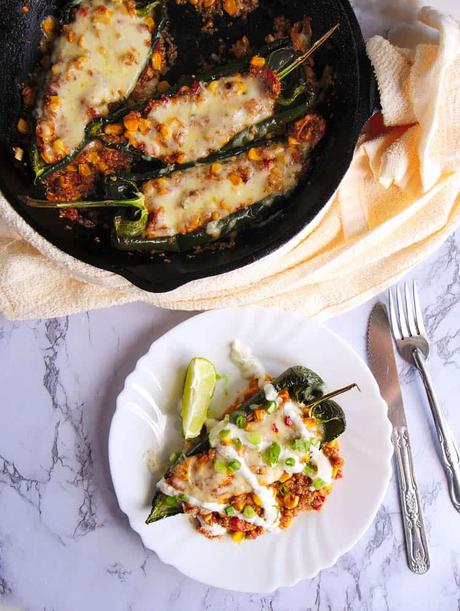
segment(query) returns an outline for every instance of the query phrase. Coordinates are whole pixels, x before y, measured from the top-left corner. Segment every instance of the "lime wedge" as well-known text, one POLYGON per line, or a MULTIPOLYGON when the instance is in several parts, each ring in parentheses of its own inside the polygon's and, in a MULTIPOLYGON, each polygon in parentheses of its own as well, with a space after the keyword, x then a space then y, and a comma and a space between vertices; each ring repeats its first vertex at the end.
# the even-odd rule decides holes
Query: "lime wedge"
POLYGON ((181 414, 182 422, 182 429, 185 439, 190 439, 198 436, 206 419, 208 408, 215 389, 216 379, 216 371, 214 365, 207 359, 200 357, 195 357, 190 362, 187 369, 183 393, 181 414))

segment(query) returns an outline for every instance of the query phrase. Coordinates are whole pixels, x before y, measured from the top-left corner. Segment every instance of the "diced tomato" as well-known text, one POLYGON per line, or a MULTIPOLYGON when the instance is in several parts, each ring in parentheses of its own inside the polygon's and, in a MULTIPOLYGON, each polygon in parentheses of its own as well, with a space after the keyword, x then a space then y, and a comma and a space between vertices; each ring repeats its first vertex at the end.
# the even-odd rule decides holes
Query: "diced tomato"
POLYGON ((292 418, 291 420, 290 416, 286 416, 284 419, 284 422, 286 426, 291 426, 293 423, 292 418))
POLYGON ((279 430, 275 422, 274 424, 273 422, 272 427, 272 431, 276 433, 279 433, 279 430))

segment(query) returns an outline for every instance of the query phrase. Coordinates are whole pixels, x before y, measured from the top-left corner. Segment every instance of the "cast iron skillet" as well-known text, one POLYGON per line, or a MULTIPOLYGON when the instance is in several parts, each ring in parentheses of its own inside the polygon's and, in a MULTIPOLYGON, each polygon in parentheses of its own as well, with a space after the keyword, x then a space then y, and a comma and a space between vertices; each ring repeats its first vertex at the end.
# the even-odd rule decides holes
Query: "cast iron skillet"
POLYGON ((0 68, 0 189, 17 212, 40 234, 63 251, 91 265, 117 273, 144 290, 155 292, 169 291, 192 280, 231 271, 264 257, 290 240, 315 217, 335 191, 350 163, 359 132, 373 110, 375 86, 359 26, 348 0, 260 0, 260 7, 244 21, 223 19, 217 23, 218 35, 201 34, 201 23, 194 9, 169 3, 173 34, 178 46, 177 73, 191 74, 201 57, 209 55, 222 38, 228 43, 248 34, 252 43, 263 44, 262 37, 269 31, 273 16, 282 14, 295 21, 306 15, 311 16, 315 39, 339 21, 340 29, 316 55, 318 71, 329 64, 334 70, 334 83, 325 103, 319 109, 328 122, 327 134, 315 151, 307 179, 288 201, 264 223, 241 232, 232 247, 192 254, 176 254, 165 257, 119 252, 110 247, 107 231, 100 228, 89 230, 75 224, 69 229, 69 222, 58 218, 56 212, 27 208, 18 197, 31 189, 31 176, 12 161, 11 147, 17 138, 15 127, 21 112, 20 86, 37 59, 41 20, 56 8, 51 0, 0 0, 1 15, 0 38, 2 57, 0 68), (24 14, 20 8, 26 3, 30 11, 24 14))

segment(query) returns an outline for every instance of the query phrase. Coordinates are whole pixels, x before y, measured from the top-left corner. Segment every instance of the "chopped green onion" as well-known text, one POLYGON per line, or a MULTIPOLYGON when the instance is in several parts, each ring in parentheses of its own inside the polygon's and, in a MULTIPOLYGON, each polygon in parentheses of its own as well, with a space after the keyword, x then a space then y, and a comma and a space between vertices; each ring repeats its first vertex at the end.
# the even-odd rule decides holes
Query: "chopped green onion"
POLYGON ((169 457, 169 462, 173 463, 174 462, 176 461, 180 454, 180 452, 178 451, 171 453, 169 457))
POLYGON ((224 429, 219 432, 219 439, 222 441, 228 439, 231 435, 231 430, 229 429, 224 429))
POLYGON ((241 467, 241 463, 238 460, 234 459, 228 463, 227 467, 230 472, 234 472, 238 471, 241 467))
POLYGON ((235 423, 239 428, 244 428, 245 424, 245 420, 243 416, 241 415, 240 415, 236 418, 235 423))
POLYGON ((278 405, 276 401, 269 401, 266 410, 268 414, 270 414, 274 413, 278 408, 278 405))
POLYGON ((316 468, 315 470, 311 465, 307 464, 306 464, 304 468, 304 472, 307 473, 305 474, 311 478, 315 476, 316 472, 316 468))
POLYGON ((232 440, 233 442, 234 447, 238 450, 243 446, 242 442, 240 438, 236 438, 232 440))
POLYGON ((326 485, 326 482, 320 478, 316 478, 312 483, 312 485, 317 491, 326 485))
POLYGON ((222 474, 227 472, 227 467, 226 463, 219 459, 217 459, 214 464, 214 467, 215 471, 222 474))
POLYGON ((309 451, 310 447, 310 440, 296 439, 291 442, 291 448, 296 451, 299 452, 306 453, 309 451))
POLYGON ((261 440, 261 436, 260 433, 256 432, 248 432, 246 436, 250 444, 256 445, 260 444, 261 440))
POLYGON ((286 465, 291 467, 295 466, 296 460, 292 457, 290 457, 286 459, 285 462, 286 465))
POLYGON ((190 497, 186 494, 183 493, 177 496, 177 500, 181 501, 182 502, 187 502, 189 498, 190 497))
POLYGON ((310 443, 315 447, 319 448, 321 444, 321 440, 316 438, 313 438, 310 443))
POLYGON ((274 466, 278 463, 281 450, 281 446, 275 442, 265 450, 265 460, 270 466, 274 466))
POLYGON ((255 510, 254 510, 252 506, 248 505, 246 505, 243 511, 243 516, 248 519, 252 519, 253 518, 257 515, 255 510))
POLYGON ((231 516, 235 515, 235 510, 233 506, 229 505, 224 510, 224 511, 227 516, 231 516))
POLYGON ((226 425, 229 422, 230 418, 229 414, 226 414, 223 419, 223 421, 226 425))

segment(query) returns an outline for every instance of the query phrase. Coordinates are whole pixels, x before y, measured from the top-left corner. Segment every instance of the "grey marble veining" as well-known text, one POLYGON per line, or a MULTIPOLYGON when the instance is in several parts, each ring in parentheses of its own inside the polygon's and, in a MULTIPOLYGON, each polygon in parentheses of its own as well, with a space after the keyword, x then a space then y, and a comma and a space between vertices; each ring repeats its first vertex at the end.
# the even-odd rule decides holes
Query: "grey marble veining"
MULTIPOLYGON (((460 517, 450 503, 443 472, 438 459, 431 418, 420 381, 411 369, 400 362, 405 401, 431 556, 431 570, 424 576, 413 575, 406 566, 396 485, 393 481, 371 527, 358 544, 332 567, 312 579, 267 596, 239 594, 208 587, 188 579, 144 548, 118 507, 108 472, 107 447, 108 430, 117 395, 127 375, 156 338, 191 314, 161 311, 140 303, 61 319, 20 323, 0 319, 1 406, 0 411, 0 610, 5 606, 21 609, 56 611, 284 611, 331 610, 396 611, 413 610, 452 611, 460 609, 460 517)), ((460 439, 460 232, 414 271, 421 293, 428 331, 433 343, 430 365, 435 386, 456 437, 460 439)), ((354 0, 355 8, 367 35, 384 31, 415 11, 416 1, 354 0)), ((374 300, 327 323, 365 357, 365 328, 374 300)), ((441 8, 456 8, 450 0, 431 2, 441 8)))

